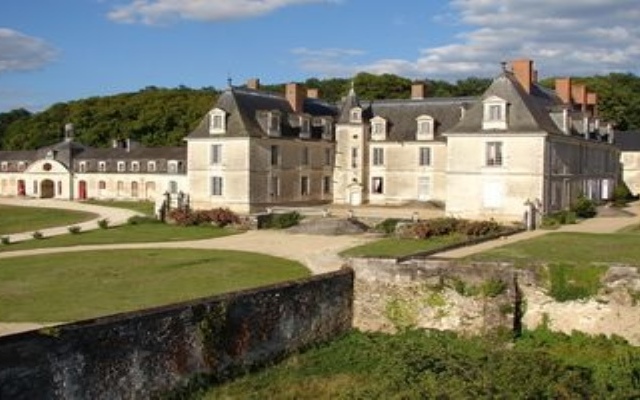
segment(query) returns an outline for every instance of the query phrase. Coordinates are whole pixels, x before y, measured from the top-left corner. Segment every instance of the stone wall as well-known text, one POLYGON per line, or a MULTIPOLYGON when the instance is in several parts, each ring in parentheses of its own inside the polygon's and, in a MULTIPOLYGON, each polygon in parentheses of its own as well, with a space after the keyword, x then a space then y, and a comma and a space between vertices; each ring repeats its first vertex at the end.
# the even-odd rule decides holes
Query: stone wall
POLYGON ((480 334, 497 329, 510 330, 532 329, 544 325, 553 330, 569 333, 575 330, 591 334, 617 335, 636 345, 640 345, 640 272, 637 267, 611 265, 601 279, 601 290, 590 299, 559 302, 550 296, 546 279, 545 266, 532 266, 526 269, 514 267, 507 263, 480 263, 466 264, 458 262, 426 259, 399 263, 394 260, 376 259, 353 259, 349 261, 356 274, 354 310, 354 327, 365 330, 391 331, 407 326, 480 334))
POLYGON ((353 273, 350 269, 279 285, 227 294, 159 308, 89 320, 0 338, 0 399, 57 398, 78 399, 152 398, 185 385, 194 377, 203 375, 214 381, 224 380, 246 370, 275 361, 286 354, 316 343, 329 340, 352 328, 353 273))

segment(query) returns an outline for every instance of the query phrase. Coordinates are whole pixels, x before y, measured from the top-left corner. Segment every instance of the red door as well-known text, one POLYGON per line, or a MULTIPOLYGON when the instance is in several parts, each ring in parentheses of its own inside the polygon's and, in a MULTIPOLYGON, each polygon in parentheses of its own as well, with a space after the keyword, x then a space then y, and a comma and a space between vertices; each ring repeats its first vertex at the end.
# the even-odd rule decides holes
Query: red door
POLYGON ((18 195, 20 196, 24 196, 26 193, 25 185, 25 181, 23 180, 18 180, 18 195))
POLYGON ((87 188, 86 181, 79 181, 78 196, 79 199, 82 200, 86 200, 87 196, 87 188))

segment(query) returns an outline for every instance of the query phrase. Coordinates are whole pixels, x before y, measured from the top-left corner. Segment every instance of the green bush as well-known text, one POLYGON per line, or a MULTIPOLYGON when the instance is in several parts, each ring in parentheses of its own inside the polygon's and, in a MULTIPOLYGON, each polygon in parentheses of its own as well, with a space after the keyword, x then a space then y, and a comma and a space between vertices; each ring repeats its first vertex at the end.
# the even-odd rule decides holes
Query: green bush
POLYGON ((104 218, 106 219, 101 219, 97 221, 98 227, 101 229, 108 229, 109 227, 109 223, 108 219, 104 218))
POLYGON ((632 194, 627 185, 623 182, 619 182, 615 187, 613 193, 612 199, 614 207, 622 207, 626 206, 628 202, 637 199, 632 194))
POLYGON ((375 226, 375 230, 379 232, 381 232, 388 235, 395 233, 398 223, 403 222, 404 220, 396 218, 387 218, 375 226))
POLYGON ((81 231, 81 227, 76 225, 77 226, 69 226, 68 228, 68 232, 71 234, 79 234, 81 231))
POLYGON ((145 216, 135 215, 136 216, 132 216, 126 221, 130 225, 153 224, 157 224, 162 223, 162 221, 154 217, 149 216, 145 216))
POLYGON ((584 196, 579 196, 571 206, 569 210, 575 212, 576 216, 580 218, 592 218, 597 214, 596 205, 594 201, 584 196))
POLYGON ((556 300, 560 302, 587 299, 596 296, 601 286, 600 280, 607 267, 590 265, 580 266, 569 264, 552 264, 548 266, 549 282, 549 295, 556 300))
POLYGON ((44 237, 43 233, 39 231, 36 231, 32 233, 32 237, 35 239, 43 239, 44 237))
POLYGON ((9 236, 2 236, 1 238, 0 236, 0 241, 3 245, 7 245, 11 243, 10 238, 9 236))
POLYGON ((301 214, 295 211, 291 212, 274 214, 267 214, 262 216, 260 222, 259 227, 265 229, 285 229, 297 225, 303 218, 301 214))
POLYGON ((240 217, 228 208, 216 208, 208 210, 174 209, 168 212, 168 218, 173 221, 178 225, 183 226, 194 226, 198 225, 211 224, 222 227, 232 224, 238 224, 240 221, 240 217))
POLYGON ((491 220, 485 221, 480 221, 454 218, 448 217, 431 219, 418 222, 412 225, 410 230, 412 237, 420 239, 427 239, 431 237, 445 236, 458 233, 470 237, 480 237, 500 232, 504 227, 495 221, 491 220))

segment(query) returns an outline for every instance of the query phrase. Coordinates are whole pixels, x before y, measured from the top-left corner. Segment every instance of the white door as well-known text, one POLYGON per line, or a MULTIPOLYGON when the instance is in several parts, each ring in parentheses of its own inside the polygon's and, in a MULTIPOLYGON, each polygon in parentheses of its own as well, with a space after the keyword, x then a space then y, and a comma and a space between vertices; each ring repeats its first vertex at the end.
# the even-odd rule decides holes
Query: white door
POLYGON ((430 181, 430 177, 419 177, 418 180, 418 200, 421 201, 426 201, 430 199, 431 198, 430 193, 430 189, 431 185, 430 181))

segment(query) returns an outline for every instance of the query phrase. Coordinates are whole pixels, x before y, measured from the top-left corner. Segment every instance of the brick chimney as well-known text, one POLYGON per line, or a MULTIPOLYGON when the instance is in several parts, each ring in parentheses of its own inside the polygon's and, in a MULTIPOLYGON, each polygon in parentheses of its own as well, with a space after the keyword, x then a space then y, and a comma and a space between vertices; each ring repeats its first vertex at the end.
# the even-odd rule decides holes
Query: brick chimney
POLYGON ((294 113, 301 113, 303 110, 303 106, 305 97, 305 93, 304 88, 300 85, 296 83, 288 83, 286 86, 286 91, 285 95, 292 108, 294 113))
POLYGON ((596 117, 598 116, 598 112, 597 103, 598 105, 597 93, 591 92, 587 92, 587 101, 588 109, 592 116, 596 117))
POLYGON ((587 100, 587 92, 585 84, 573 84, 572 87, 571 95, 573 103, 581 106, 582 110, 586 110, 587 100))
POLYGON ((308 88, 307 91, 307 95, 306 93, 307 98, 319 99, 320 97, 320 89, 316 88, 308 88))
POLYGON ((411 99, 424 99, 426 96, 427 90, 427 86, 425 82, 423 81, 415 81, 412 83, 411 92, 411 99))
POLYGON ((563 78, 556 78, 555 83, 555 89, 556 93, 561 100, 565 104, 570 104, 571 102, 572 94, 571 96, 572 90, 572 85, 570 76, 563 78))
POLYGON ((534 75, 533 65, 533 61, 529 59, 518 59, 512 61, 512 69, 518 81, 523 88, 527 93, 530 93, 533 81, 534 75))
POLYGON ((246 85, 248 89, 257 90, 261 89, 260 88, 260 80, 257 78, 252 78, 247 81, 246 85))

